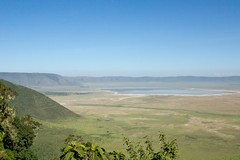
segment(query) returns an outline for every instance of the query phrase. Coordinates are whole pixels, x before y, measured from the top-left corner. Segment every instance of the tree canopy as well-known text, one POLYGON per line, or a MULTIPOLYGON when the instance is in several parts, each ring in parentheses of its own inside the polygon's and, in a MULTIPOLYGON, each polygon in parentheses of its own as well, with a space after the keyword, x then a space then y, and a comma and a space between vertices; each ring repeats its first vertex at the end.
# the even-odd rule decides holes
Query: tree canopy
POLYGON ((40 125, 41 124, 36 121, 35 121, 28 115, 21 117, 16 116, 16 110, 14 106, 10 105, 10 101, 14 99, 17 95, 17 93, 10 88, 1 83, 0 84, 0 159, 6 159, 13 160, 11 159, 28 160, 32 160, 37 159, 37 158, 31 150, 30 148, 33 143, 33 139, 36 137, 35 131, 40 125))

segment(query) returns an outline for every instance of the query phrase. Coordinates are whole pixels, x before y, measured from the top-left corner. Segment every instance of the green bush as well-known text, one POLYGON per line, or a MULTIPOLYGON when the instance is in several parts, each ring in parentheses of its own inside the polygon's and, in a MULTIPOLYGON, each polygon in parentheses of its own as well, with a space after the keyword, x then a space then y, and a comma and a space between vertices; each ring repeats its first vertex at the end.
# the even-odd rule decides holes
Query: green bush
POLYGON ((145 142, 144 140, 143 146, 141 143, 135 143, 131 141, 127 138, 124 138, 125 145, 127 146, 125 155, 123 152, 117 151, 108 152, 103 148, 95 145, 89 142, 85 143, 83 141, 81 137, 76 137, 72 135, 69 136, 66 140, 67 145, 62 149, 63 155, 59 158, 62 160, 175 160, 177 157, 177 149, 178 151, 176 140, 167 141, 166 137, 163 133, 159 133, 159 149, 155 150, 149 137, 144 137, 145 142))
POLYGON ((9 104, 10 101, 14 99, 17 94, 12 90, 1 83, 0 84, 0 159, 9 160, 15 159, 22 160, 36 160, 37 158, 30 149, 33 143, 33 139, 35 138, 35 129, 37 129, 40 125, 39 123, 33 120, 30 116, 18 117, 16 115, 16 111, 14 107, 9 104))

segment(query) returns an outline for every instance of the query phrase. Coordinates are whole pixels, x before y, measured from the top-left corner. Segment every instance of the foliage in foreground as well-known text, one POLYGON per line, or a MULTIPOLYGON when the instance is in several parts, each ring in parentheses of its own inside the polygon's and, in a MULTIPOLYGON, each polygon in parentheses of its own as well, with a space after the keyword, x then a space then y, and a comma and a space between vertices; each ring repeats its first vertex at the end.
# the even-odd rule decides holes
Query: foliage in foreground
POLYGON ((38 159, 30 149, 31 145, 33 144, 33 140, 36 136, 34 131, 38 128, 40 124, 32 119, 30 116, 18 117, 16 115, 16 111, 14 107, 9 104, 9 102, 15 98, 17 94, 16 93, 16 92, 7 87, 1 83, 0 84, 0 159, 9 160, 17 159, 20 160, 33 160, 38 159))
POLYGON ((67 145, 63 148, 62 152, 63 152, 62 156, 59 158, 62 160, 175 160, 177 157, 177 145, 176 140, 168 141, 167 140, 165 135, 161 133, 159 135, 159 147, 157 151, 153 148, 152 142, 149 138, 148 136, 144 137, 144 144, 139 143, 135 143, 131 141, 127 138, 124 138, 125 145, 127 146, 125 154, 121 152, 117 151, 108 152, 103 148, 95 145, 89 142, 85 143, 83 141, 80 137, 76 137, 72 135, 69 136, 66 141, 67 145))

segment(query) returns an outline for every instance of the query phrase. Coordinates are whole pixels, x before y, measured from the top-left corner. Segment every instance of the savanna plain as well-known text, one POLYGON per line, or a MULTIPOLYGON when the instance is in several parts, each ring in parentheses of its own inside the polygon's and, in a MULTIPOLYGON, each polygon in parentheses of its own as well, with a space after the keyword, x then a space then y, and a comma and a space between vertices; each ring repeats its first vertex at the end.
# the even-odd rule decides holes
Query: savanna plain
MULTIPOLYGON (((136 95, 130 94, 117 94, 110 91, 106 91, 105 87, 110 88, 121 87, 120 85, 116 86, 97 86, 86 88, 79 88, 63 87, 37 88, 51 98, 72 111, 80 115, 79 118, 70 118, 62 120, 49 122, 42 121, 43 126, 38 132, 39 136, 37 136, 33 149, 38 153, 40 158, 49 157, 54 157, 57 153, 50 151, 62 147, 67 134, 81 135, 87 141, 91 141, 103 147, 109 151, 116 149, 124 152, 123 137, 127 137, 136 142, 143 142, 142 139, 146 134, 153 140, 153 144, 157 147, 157 138, 159 131, 164 132, 169 139, 177 139, 179 149, 178 154, 178 159, 183 160, 240 160, 240 95, 237 91, 230 94, 214 95, 152 95, 140 94, 136 95), (44 146, 40 146, 42 141, 45 142, 44 146), (50 152, 45 152, 47 147, 50 152)), ((230 87, 219 87, 219 89, 232 90, 230 87)), ((218 89, 215 85, 212 89, 218 89)))

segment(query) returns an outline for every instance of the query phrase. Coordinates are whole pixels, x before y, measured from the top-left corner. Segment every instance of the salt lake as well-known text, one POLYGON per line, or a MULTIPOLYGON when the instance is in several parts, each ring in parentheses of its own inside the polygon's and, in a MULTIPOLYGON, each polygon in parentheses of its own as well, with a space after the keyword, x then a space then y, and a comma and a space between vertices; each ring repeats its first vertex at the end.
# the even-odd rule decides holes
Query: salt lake
POLYGON ((110 91, 112 91, 119 94, 141 94, 156 95, 160 94, 161 95, 214 95, 225 94, 234 93, 230 91, 212 90, 194 89, 114 89, 110 91))

